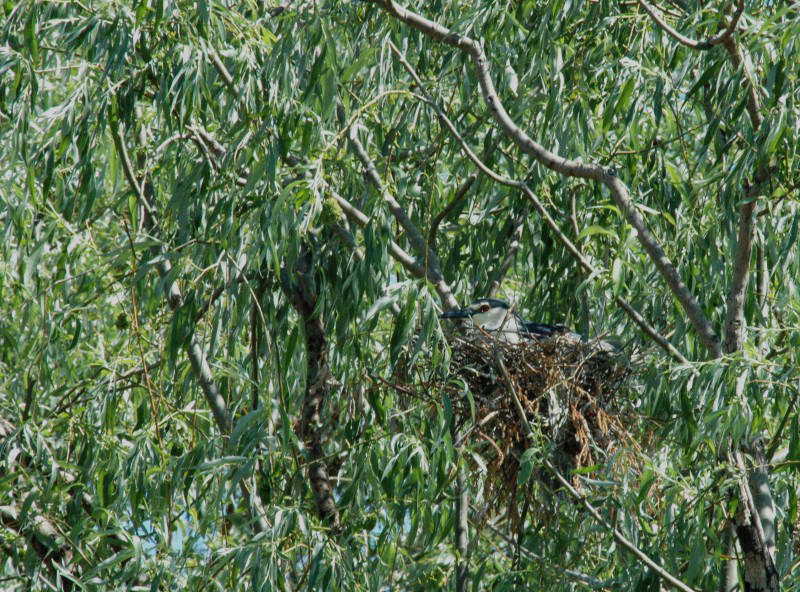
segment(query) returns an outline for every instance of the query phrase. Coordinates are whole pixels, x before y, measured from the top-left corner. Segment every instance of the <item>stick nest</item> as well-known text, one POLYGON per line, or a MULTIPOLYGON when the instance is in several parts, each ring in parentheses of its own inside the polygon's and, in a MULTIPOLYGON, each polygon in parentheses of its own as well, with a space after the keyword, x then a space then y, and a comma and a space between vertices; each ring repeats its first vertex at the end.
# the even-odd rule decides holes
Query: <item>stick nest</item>
MULTIPOLYGON (((594 466, 598 452, 610 453, 627 433, 619 416, 623 399, 620 394, 633 370, 626 355, 601 341, 585 342, 566 336, 510 344, 496 340, 485 334, 477 335, 473 333, 452 340, 451 374, 444 388, 453 404, 457 432, 473 450, 479 451, 487 466, 487 498, 499 503, 507 499, 514 513, 521 454, 533 444, 512 393, 516 393, 530 425, 551 443, 551 461, 565 477, 573 470, 594 466)), ((559 488, 555 477, 543 468, 535 473, 541 483, 552 489, 559 488)))

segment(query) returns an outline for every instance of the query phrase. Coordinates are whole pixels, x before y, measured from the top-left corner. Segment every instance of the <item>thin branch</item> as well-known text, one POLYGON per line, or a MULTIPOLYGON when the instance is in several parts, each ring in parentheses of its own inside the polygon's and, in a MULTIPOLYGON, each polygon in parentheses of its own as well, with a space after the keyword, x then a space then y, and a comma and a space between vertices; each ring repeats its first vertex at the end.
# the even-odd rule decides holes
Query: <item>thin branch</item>
POLYGON ((454 210, 459 206, 469 190, 477 178, 476 174, 470 174, 458 189, 455 195, 442 211, 437 214, 432 221, 430 227, 427 240, 431 249, 435 250, 437 235, 441 222, 446 218, 451 215, 454 210))
POLYGON ((258 302, 255 296, 251 304, 250 327, 251 383, 251 410, 256 410, 259 406, 259 392, 260 388, 259 369, 260 335, 260 319, 258 302))
POLYGON ((505 255, 497 268, 492 272, 492 279, 488 289, 484 293, 488 296, 494 295, 513 264, 517 254, 522 246, 520 240, 528 214, 527 207, 518 220, 513 226, 511 233, 511 239, 505 255))
POLYGON ((193 321, 196 325, 203 318, 208 311, 226 290, 231 288, 235 284, 254 279, 257 274, 253 273, 246 273, 240 271, 233 276, 232 276, 228 282, 216 288, 209 298, 198 309, 194 317, 193 321))
POLYGON ((395 218, 406 233, 412 245, 424 260, 425 277, 434 285, 442 301, 442 305, 449 309, 458 308, 458 303, 444 278, 438 256, 429 246, 419 229, 412 221, 404 209, 389 191, 383 182, 374 164, 356 135, 355 129, 351 128, 349 139, 358 158, 364 166, 367 176, 380 193, 395 218))
MULTIPOLYGON (((467 580, 469 575, 468 550, 468 525, 469 497, 466 483, 465 474, 466 468, 462 466, 457 468, 456 489, 457 489, 456 510, 456 516, 454 532, 456 549, 458 554, 456 568, 456 592, 463 592, 466 590, 467 580)), ((461 451, 463 454, 463 447, 461 451)))
POLYGON ((397 19, 420 31, 433 39, 452 46, 468 54, 472 59, 476 69, 483 97, 495 120, 509 137, 516 142, 521 149, 544 166, 565 176, 594 180, 605 185, 627 221, 636 231, 638 240, 685 311, 692 325, 712 357, 719 357, 721 350, 720 340, 695 297, 681 278, 677 270, 647 226, 631 198, 628 188, 613 172, 598 165, 567 159, 546 149, 531 138, 512 120, 502 104, 494 86, 489 69, 489 61, 481 44, 395 4, 390 0, 379 4, 397 19))
POLYGON ((661 16, 655 8, 650 5, 644 0, 637 0, 642 7, 659 27, 680 43, 696 50, 708 50, 716 46, 724 43, 727 39, 731 37, 737 26, 744 9, 744 0, 738 0, 737 8, 731 20, 725 29, 716 35, 706 40, 698 41, 685 36, 669 25, 661 16))
MULTIPOLYGON (((426 271, 424 267, 418 264, 412 256, 395 242, 390 240, 389 247, 389 253, 412 275, 420 279, 426 279, 426 271)), ((362 212, 328 185, 328 189, 349 220, 361 227, 366 227, 369 222, 369 218, 362 212)))
POLYGON ((616 590, 615 583, 611 582, 604 582, 586 574, 567 568, 553 564, 551 559, 546 559, 524 547, 519 546, 504 533, 491 524, 487 524, 488 528, 497 536, 504 540, 508 545, 517 547, 521 554, 527 558, 538 562, 547 568, 569 577, 591 588, 600 589, 616 590))
MULTIPOLYGON (((482 173, 499 184, 518 189, 532 204, 554 234, 590 277, 599 275, 603 273, 593 265, 564 233, 532 190, 523 182, 511 179, 501 175, 490 168, 481 160, 469 146, 439 105, 429 96, 414 96, 432 106, 437 112, 442 122, 459 143, 463 151, 482 173)), ((654 341, 666 352, 681 363, 688 363, 688 359, 654 328, 621 296, 615 296, 614 300, 644 333, 654 341)), ((411 75, 420 89, 425 92, 424 87, 416 72, 395 46, 390 45, 401 63, 411 75)))
MULTIPOLYGON (((233 421, 227 405, 214 380, 205 352, 193 334, 187 347, 187 352, 193 373, 198 381, 220 432, 227 437, 232 431, 233 421)), ((133 171, 118 121, 114 120, 111 125, 112 136, 122 163, 124 173, 145 212, 146 230, 151 233, 157 228, 157 219, 154 210, 154 189, 151 183, 139 181, 133 171)), ((253 518, 253 527, 256 532, 264 532, 270 527, 264 518, 265 513, 262 507, 258 494, 252 495, 247 480, 240 480, 240 489, 245 503, 253 518)), ((171 310, 176 311, 183 303, 183 297, 176 281, 165 287, 165 296, 171 310)), ((161 258, 156 265, 160 277, 164 278, 171 270, 171 263, 165 258, 161 258)))
POLYGON ((780 423, 773 436, 765 454, 765 460, 768 464, 774 462, 774 458, 779 446, 783 443, 783 432, 792 416, 799 399, 800 399, 800 389, 789 385, 793 391, 793 395, 787 406, 786 411, 782 418, 780 423))
POLYGON ((760 233, 757 248, 757 270, 756 295, 760 313, 765 320, 769 313, 768 307, 769 299, 770 273, 766 252, 766 239, 762 233, 760 233))

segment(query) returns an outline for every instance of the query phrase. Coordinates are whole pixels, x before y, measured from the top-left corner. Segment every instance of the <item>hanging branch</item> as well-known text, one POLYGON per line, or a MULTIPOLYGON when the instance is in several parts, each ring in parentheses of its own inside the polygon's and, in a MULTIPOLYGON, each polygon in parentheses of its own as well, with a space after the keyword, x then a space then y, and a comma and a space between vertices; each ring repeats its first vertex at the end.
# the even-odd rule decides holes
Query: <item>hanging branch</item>
MULTIPOLYGON (((230 435, 233 425, 232 418, 225 402, 215 382, 208 362, 206 353, 193 333, 186 350, 193 373, 199 384, 219 430, 225 436, 230 435)), ((143 179, 138 179, 135 174, 116 118, 111 119, 111 129, 113 140, 123 168, 124 174, 136 195, 145 214, 144 219, 146 232, 152 233, 157 229, 158 223, 155 211, 155 192, 152 184, 143 179)), ((258 533, 267 531, 269 526, 265 519, 261 502, 256 490, 251 496, 250 486, 246 480, 241 480, 240 487, 242 497, 253 519, 253 528, 258 533)), ((172 282, 166 289, 165 296, 171 310, 176 311, 183 303, 183 297, 177 282, 172 282)), ((155 264, 159 275, 163 279, 171 270, 171 264, 166 258, 162 258, 155 264)))
POLYGON ((639 3, 657 25, 677 41, 693 49, 700 50, 708 50, 718 45, 722 44, 731 37, 737 26, 744 9, 744 0, 738 0, 737 8, 731 20, 725 29, 716 35, 706 40, 698 41, 685 36, 669 25, 661 16, 655 8, 650 5, 644 0, 638 0, 639 3))
MULTIPOLYGON (((595 267, 560 228, 539 199, 524 182, 504 177, 487 166, 468 145, 441 107, 426 93, 425 96, 412 95, 435 109, 441 121, 458 142, 463 151, 482 173, 497 183, 519 190, 532 204, 556 237, 590 277, 601 275, 601 270, 595 267)), ((666 352, 681 363, 688 363, 687 358, 653 327, 648 323, 646 319, 618 294, 614 300, 640 329, 666 352)), ((425 88, 416 72, 397 48, 390 42, 390 47, 400 62, 412 77, 419 88, 425 93, 425 88)))
POLYGON ((627 221, 636 231, 638 240, 671 290, 682 306, 695 330, 713 358, 721 355, 720 341, 697 300, 683 281, 674 265, 650 231, 631 199, 628 188, 613 172, 595 164, 589 164, 565 158, 548 150, 529 137, 511 118, 505 109, 494 87, 489 68, 489 61, 480 43, 395 4, 390 0, 373 0, 394 17, 433 39, 463 51, 471 57, 476 69, 483 97, 495 120, 509 137, 516 142, 521 149, 544 166, 565 176, 589 179, 605 185, 627 221))

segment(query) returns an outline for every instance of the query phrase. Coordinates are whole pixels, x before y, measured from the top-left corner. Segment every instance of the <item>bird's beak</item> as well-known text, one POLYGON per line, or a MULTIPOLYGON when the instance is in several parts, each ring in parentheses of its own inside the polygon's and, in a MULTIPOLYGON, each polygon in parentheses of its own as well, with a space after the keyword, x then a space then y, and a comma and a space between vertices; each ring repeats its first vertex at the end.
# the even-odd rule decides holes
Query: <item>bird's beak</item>
POLYGON ((439 318, 444 319, 451 319, 470 318, 472 315, 472 310, 464 308, 466 309, 459 309, 447 311, 439 315, 439 318))

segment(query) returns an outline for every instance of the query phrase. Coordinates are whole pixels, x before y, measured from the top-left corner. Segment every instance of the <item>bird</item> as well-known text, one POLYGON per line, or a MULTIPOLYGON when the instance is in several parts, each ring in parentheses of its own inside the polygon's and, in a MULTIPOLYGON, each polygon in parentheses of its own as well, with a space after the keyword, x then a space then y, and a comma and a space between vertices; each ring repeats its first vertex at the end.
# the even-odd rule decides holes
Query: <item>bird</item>
POLYGON ((558 335, 563 335, 580 340, 580 336, 572 332, 565 326, 526 321, 513 311, 507 301, 491 298, 481 298, 472 302, 469 306, 444 312, 439 317, 443 319, 470 319, 473 325, 489 333, 494 333, 496 338, 510 344, 518 344, 528 340, 539 340, 548 338, 558 335))

